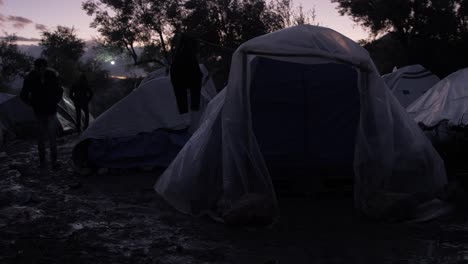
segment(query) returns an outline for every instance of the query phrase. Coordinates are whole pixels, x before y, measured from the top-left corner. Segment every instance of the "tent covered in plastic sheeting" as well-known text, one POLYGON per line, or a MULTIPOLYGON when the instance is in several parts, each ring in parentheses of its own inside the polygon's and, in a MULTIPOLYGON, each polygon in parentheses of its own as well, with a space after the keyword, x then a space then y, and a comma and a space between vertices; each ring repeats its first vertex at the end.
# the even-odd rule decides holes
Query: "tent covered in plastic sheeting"
MULTIPOLYGON (((24 103, 19 96, 2 93, 0 93, 0 127, 3 127, 5 137, 10 138, 29 138, 35 136, 37 123, 32 108, 24 103)), ((58 134, 68 134, 76 131, 76 120, 75 107, 69 98, 64 95, 57 108, 57 116, 59 129, 58 134)), ((93 117, 90 117, 90 121, 92 121, 93 117)))
MULTIPOLYGON (((252 39, 240 46, 233 55, 228 86, 209 103, 198 129, 155 184, 155 190, 169 203, 181 212, 195 215, 208 214, 219 216, 225 214, 252 193, 260 196, 278 210, 276 195, 272 182, 269 164, 294 167, 310 162, 312 167, 331 166, 353 166, 355 186, 355 207, 371 215, 378 211, 378 200, 385 200, 385 194, 397 194, 408 195, 421 192, 433 195, 446 185, 445 167, 442 160, 417 125, 407 114, 385 84, 368 54, 361 46, 331 29, 305 25, 285 29, 252 39)), ((309 177, 319 177, 312 173, 309 177)))
POLYGON ((382 76, 387 85, 393 93, 403 107, 407 108, 406 107, 415 101, 420 97, 441 79, 421 65, 410 65, 401 68, 391 73, 382 76))
POLYGON ((175 96, 169 76, 162 76, 145 81, 128 95, 98 117, 83 133, 73 151, 73 158, 76 168, 94 167, 109 168, 130 168, 167 167, 183 146, 198 126, 198 122, 207 104, 216 94, 215 86, 209 77, 207 69, 201 64, 201 69, 204 76, 201 94, 200 110, 179 115, 175 96))
POLYGON ((432 88, 416 101, 406 108, 407 111, 414 120, 418 123, 422 123, 426 126, 431 127, 436 125, 446 119, 450 125, 468 124, 468 67, 451 74, 436 84, 432 88))

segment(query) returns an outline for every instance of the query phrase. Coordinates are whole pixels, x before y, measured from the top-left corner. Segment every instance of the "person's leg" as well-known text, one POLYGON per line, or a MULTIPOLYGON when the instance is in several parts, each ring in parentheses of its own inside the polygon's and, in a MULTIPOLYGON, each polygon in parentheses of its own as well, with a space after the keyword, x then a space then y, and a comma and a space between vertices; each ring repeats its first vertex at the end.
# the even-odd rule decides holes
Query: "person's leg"
POLYGON ((43 169, 46 165, 46 154, 45 143, 47 135, 47 120, 45 116, 36 114, 36 118, 38 126, 38 129, 36 133, 37 139, 38 148, 39 162, 39 166, 43 169))
POLYGON ((77 132, 81 132, 81 108, 79 104, 77 103, 75 103, 76 118, 77 132))
POLYGON ((2 128, 0 125, 0 153, 4 152, 4 147, 5 149, 4 142, 4 133, 2 128))
POLYGON ((191 107, 190 105, 191 110, 198 111, 200 108, 201 87, 201 81, 200 83, 196 85, 192 85, 190 91, 191 107))
POLYGON ((179 112, 179 114, 184 114, 188 112, 188 104, 187 95, 188 97, 186 85, 182 82, 178 82, 171 79, 173 85, 173 89, 175 97, 176 97, 176 101, 179 112))
POLYGON ((47 118, 48 124, 48 135, 50 147, 50 157, 52 166, 55 167, 57 164, 57 158, 58 154, 57 145, 57 139, 56 141, 57 135, 57 128, 58 124, 57 123, 58 121, 56 115, 51 115, 53 116, 48 116, 48 120, 47 118))
POLYGON ((88 104, 86 104, 83 106, 83 110, 85 115, 84 128, 84 130, 87 129, 87 128, 89 124, 89 109, 88 104))

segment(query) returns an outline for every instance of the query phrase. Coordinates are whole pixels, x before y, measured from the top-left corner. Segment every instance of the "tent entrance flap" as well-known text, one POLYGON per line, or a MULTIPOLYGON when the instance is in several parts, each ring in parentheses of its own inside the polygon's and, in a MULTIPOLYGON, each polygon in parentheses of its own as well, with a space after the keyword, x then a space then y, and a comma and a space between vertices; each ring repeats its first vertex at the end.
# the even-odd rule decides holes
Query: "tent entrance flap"
POLYGON ((310 171, 331 169, 340 171, 353 172, 353 167, 355 141, 360 112, 360 107, 357 71, 349 65, 333 63, 323 64, 304 64, 281 61, 268 58, 258 57, 251 62, 252 73, 250 94, 251 102, 252 126, 263 156, 271 172, 278 168, 294 170, 303 170, 310 171))

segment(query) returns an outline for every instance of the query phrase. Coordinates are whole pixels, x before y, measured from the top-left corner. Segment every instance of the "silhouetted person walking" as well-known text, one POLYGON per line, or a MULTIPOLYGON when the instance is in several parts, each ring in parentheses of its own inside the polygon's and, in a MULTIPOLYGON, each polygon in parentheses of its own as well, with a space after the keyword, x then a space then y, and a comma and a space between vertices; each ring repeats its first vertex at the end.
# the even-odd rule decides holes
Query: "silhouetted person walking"
POLYGON ((58 122, 56 115, 57 111, 57 106, 61 99, 62 99, 63 91, 59 81, 58 74, 53 70, 47 67, 48 65, 46 59, 37 59, 34 63, 34 69, 26 76, 20 96, 22 100, 33 108, 38 124, 38 129, 37 133, 38 145, 40 168, 46 168, 46 153, 45 144, 48 139, 50 146, 50 156, 52 168, 57 168, 57 142, 56 142, 58 122))
POLYGON ((188 109, 187 90, 190 91, 191 110, 199 110, 200 100, 200 95, 202 83, 202 78, 203 76, 198 63, 196 55, 198 48, 198 44, 195 39, 192 38, 185 34, 183 34, 179 40, 178 44, 176 47, 175 52, 170 70, 170 76, 177 102, 178 108, 180 114, 187 113, 188 109))
POLYGON ((83 72, 79 78, 77 82, 74 83, 70 92, 70 97, 74 103, 76 114, 77 129, 80 133, 82 127, 81 126, 81 111, 83 111, 85 116, 85 120, 83 126, 85 130, 89 124, 89 109, 88 105, 93 96, 93 93, 90 88, 86 76, 83 72))

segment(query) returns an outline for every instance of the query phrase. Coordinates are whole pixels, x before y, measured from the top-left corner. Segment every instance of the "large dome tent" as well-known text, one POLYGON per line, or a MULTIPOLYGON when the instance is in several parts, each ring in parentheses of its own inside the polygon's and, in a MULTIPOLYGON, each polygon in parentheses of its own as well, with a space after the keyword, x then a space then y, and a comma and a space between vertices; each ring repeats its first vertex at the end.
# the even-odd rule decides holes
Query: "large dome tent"
POLYGON ((155 184, 155 190, 170 204, 183 213, 198 215, 206 213, 220 215, 250 194, 257 194, 277 209, 277 200, 271 177, 273 166, 285 161, 281 166, 296 168, 312 162, 313 167, 330 166, 353 166, 355 185, 355 207, 361 211, 371 214, 376 200, 387 194, 408 194, 423 192, 435 195, 447 183, 443 162, 428 140, 407 114, 385 84, 366 51, 356 43, 331 29, 315 26, 303 25, 282 30, 252 39, 240 46, 233 56, 228 84, 209 104, 198 129, 155 184))

